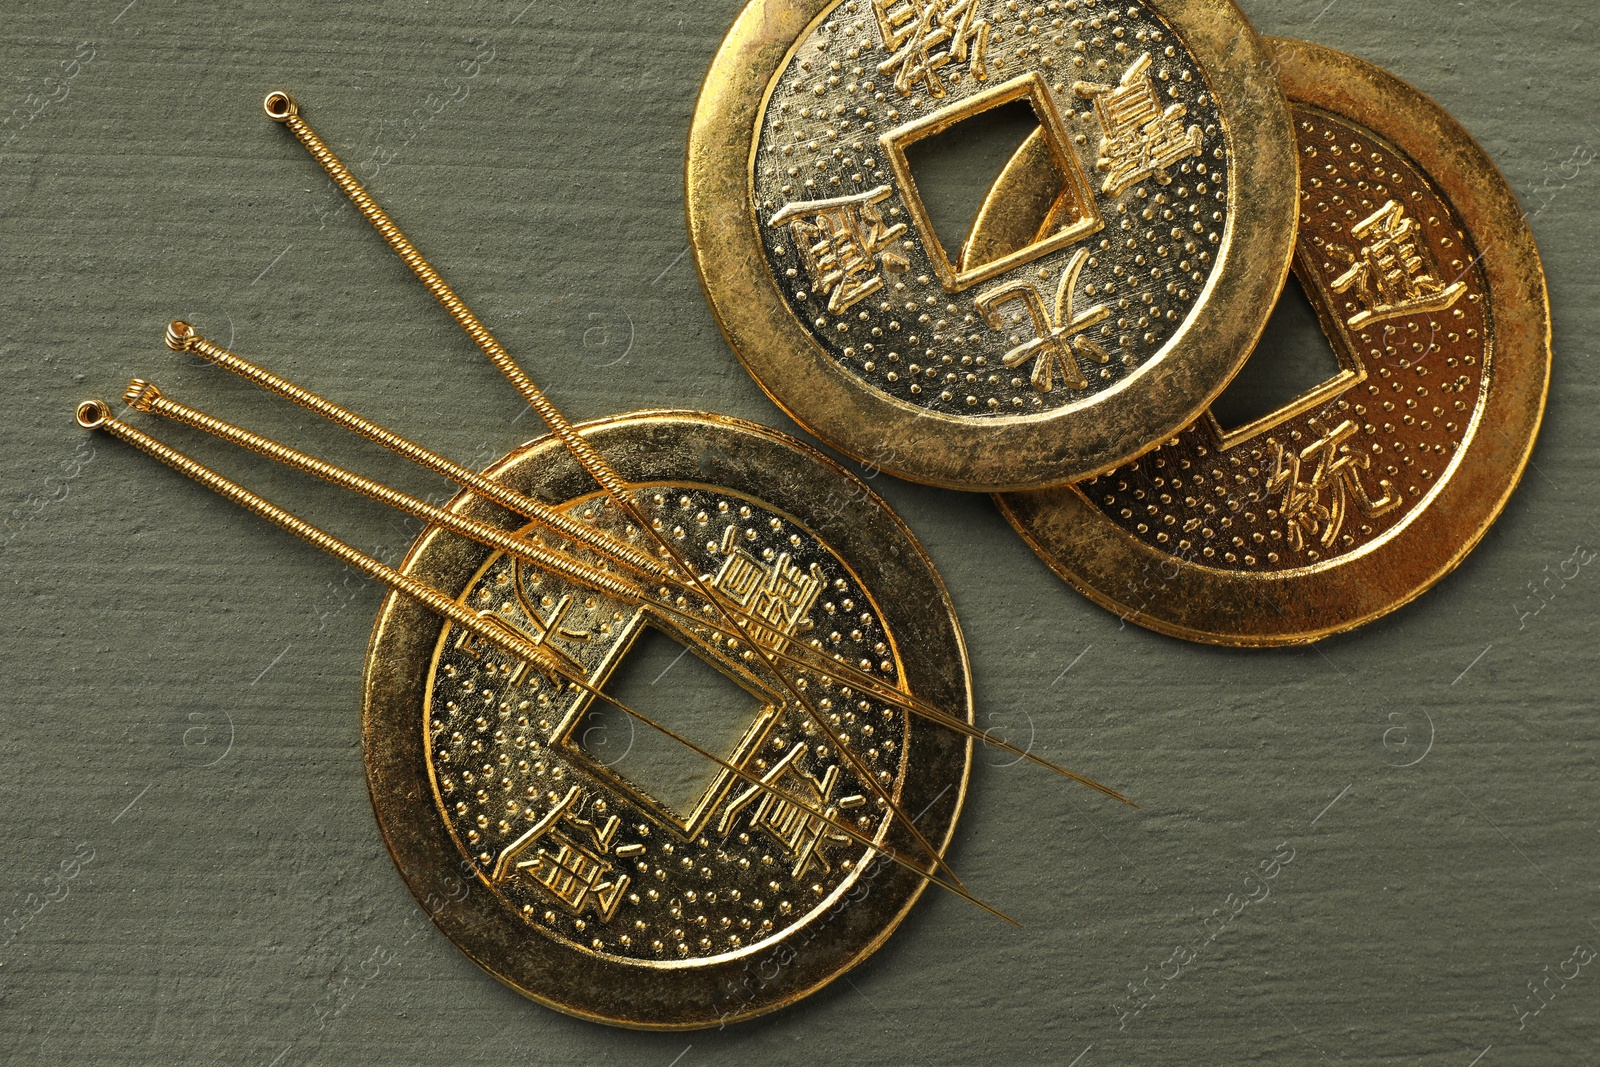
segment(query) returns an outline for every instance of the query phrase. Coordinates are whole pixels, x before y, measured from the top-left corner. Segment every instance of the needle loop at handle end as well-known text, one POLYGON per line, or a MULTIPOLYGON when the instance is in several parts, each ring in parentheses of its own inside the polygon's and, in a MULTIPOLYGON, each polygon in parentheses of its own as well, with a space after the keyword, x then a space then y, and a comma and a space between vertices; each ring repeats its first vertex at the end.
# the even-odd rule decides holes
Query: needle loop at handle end
POLYGON ((76 410, 76 421, 80 427, 90 430, 97 430, 103 427, 111 416, 110 408, 103 400, 95 399, 89 399, 80 403, 76 410))
POLYGON ((164 397, 160 389, 151 383, 142 379, 132 379, 124 395, 124 401, 132 409, 146 413, 152 410, 156 403, 164 397))
POLYGON ((284 123, 298 116, 298 106, 294 98, 284 91, 273 91, 266 96, 263 106, 267 117, 276 122, 284 123))
POLYGON ((190 324, 181 320, 175 320, 168 325, 165 336, 165 344, 172 350, 178 352, 186 352, 191 351, 193 346, 198 339, 198 334, 195 328, 190 324))

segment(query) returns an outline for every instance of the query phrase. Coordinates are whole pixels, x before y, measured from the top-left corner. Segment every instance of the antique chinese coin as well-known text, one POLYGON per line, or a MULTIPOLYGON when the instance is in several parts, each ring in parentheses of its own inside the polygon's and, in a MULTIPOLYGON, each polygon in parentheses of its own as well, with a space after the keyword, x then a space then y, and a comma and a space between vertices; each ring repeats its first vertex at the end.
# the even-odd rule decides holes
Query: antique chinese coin
POLYGON ((735 23, 709 71, 694 118, 687 166, 691 242, 709 302, 734 350, 767 393, 800 423, 847 454, 910 479, 962 489, 1038 488, 1108 469, 1137 455, 1190 422, 1229 381, 1263 328, 1289 266, 1294 230, 1295 152, 1287 109, 1258 38, 1231 0, 1114 3, 1101 0, 752 0, 735 23), (1050 184, 1025 202, 990 204, 984 212, 1028 213, 1033 224, 1019 240, 996 239, 999 229, 960 222, 966 204, 927 161, 1014 127, 1019 132, 969 199, 974 213, 1007 158, 1033 131, 1048 157, 1050 184))
MULTIPOLYGON (((637 1028, 688 1030, 750 1017, 790 1004, 859 963, 890 935, 927 883, 884 855, 917 856, 918 849, 887 803, 860 776, 867 770, 937 848, 948 842, 964 798, 971 749, 967 739, 814 672, 798 681, 830 732, 760 670, 759 660, 708 616, 704 625, 577 586, 561 576, 433 528, 414 547, 402 569, 498 624, 512 628, 609 694, 651 645, 667 644, 669 670, 710 672, 692 700, 718 701, 712 722, 692 708, 644 708, 722 760, 712 763, 627 719, 620 726, 589 690, 548 676, 399 596, 382 607, 366 666, 363 736, 370 791, 380 828, 407 885, 439 928, 478 965, 529 997, 582 1018, 637 1028), (840 758, 829 737, 849 745, 859 761, 840 758)), ((776 656, 804 644, 970 722, 971 701, 965 648, 944 587, 909 531, 864 486, 827 460, 762 427, 708 414, 655 413, 616 417, 580 428, 586 439, 632 487, 645 516, 718 591, 761 623, 751 637, 776 656)), ((489 472, 495 478, 623 541, 651 545, 553 438, 517 450, 489 472)), ((495 505, 466 494, 451 505, 459 514, 515 530, 519 523, 495 505)))
MULTIPOLYGON (((1190 639, 1236 645, 1294 645, 1353 628, 1408 603, 1442 578, 1470 552, 1500 513, 1528 463, 1544 409, 1551 367, 1549 303, 1540 257, 1515 197, 1494 165, 1466 131, 1417 89, 1359 59, 1302 41, 1269 41, 1292 107, 1300 155, 1301 211, 1295 270, 1340 360, 1332 378, 1248 425, 1224 426, 1210 412, 1162 446, 1121 468, 1071 487, 1000 497, 1001 507, 1024 537, 1064 579, 1100 604, 1152 629, 1190 639)), ((1045 159, 1036 145, 1031 162, 1023 157, 997 188, 1038 186, 1045 159)))

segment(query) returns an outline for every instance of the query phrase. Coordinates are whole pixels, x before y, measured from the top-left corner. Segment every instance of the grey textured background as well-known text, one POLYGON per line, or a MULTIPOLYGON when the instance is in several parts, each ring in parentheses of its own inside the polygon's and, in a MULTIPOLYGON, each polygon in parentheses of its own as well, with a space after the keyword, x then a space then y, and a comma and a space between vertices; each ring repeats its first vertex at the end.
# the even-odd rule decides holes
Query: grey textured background
MULTIPOLYGON (((930 896, 872 961, 793 1010, 720 1033, 642 1036, 575 1022, 505 991, 423 923, 382 848, 366 799, 357 735, 358 678, 379 590, 132 452, 73 427, 71 406, 141 373, 200 406, 297 439, 424 493, 437 486, 158 343, 166 320, 189 315, 216 339, 449 453, 482 464, 535 432, 513 395, 292 142, 258 111, 265 89, 288 87, 347 160, 386 159, 374 187, 402 224, 575 418, 655 405, 706 408, 788 427, 734 361, 705 308, 685 252, 681 163, 694 94, 738 0, 181 4, 170 0, 6 0, 0 8, 0 357, 4 612, 0 901, 0 1053, 7 1062, 321 1064, 460 1062, 564 1064, 885 1063, 1590 1065, 1600 1061, 1600 964, 1532 999, 1581 943, 1600 945, 1594 715, 1600 567, 1589 565, 1534 616, 1528 586, 1600 544, 1595 465, 1597 165, 1600 71, 1589 1, 1247 0, 1260 29, 1343 47, 1396 71, 1450 108, 1500 163, 1534 219, 1554 298, 1558 371, 1535 468, 1483 546, 1451 579, 1405 612, 1312 650, 1252 654, 1193 647, 1121 625, 1056 582, 981 498, 878 482, 931 551, 963 616, 985 722, 1128 791, 1145 806, 1132 812, 993 755, 981 757, 953 860, 969 884, 1028 925, 1019 933, 952 899, 930 896), (1284 842, 1296 858, 1214 941, 1202 924, 1284 842), (433 93, 459 99, 419 128, 403 121, 433 93), (1181 944, 1199 954, 1164 990, 1158 975, 1181 944)), ((397 559, 412 535, 398 519, 163 430, 367 547, 397 559)))

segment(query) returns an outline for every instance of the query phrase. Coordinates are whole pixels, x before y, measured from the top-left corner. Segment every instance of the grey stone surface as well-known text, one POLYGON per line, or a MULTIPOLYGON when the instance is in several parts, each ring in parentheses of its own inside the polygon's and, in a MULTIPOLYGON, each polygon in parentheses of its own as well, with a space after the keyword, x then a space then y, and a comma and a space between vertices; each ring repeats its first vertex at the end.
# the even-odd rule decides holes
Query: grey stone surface
MULTIPOLYGON (((273 1065, 439 1062, 574 1064, 893 1063, 1578 1065, 1600 1057, 1600 968, 1551 985, 1540 1015, 1529 990, 1600 933, 1594 701, 1600 572, 1587 568, 1534 617, 1518 617, 1529 584, 1600 541, 1594 346, 1598 168, 1560 176, 1575 151, 1599 148, 1600 63, 1588 1, 1246 0, 1261 29, 1342 47, 1393 69, 1447 106, 1497 158, 1533 218, 1551 282, 1559 363, 1537 465, 1481 549, 1442 586, 1399 615, 1311 650, 1251 654, 1198 648, 1125 627, 1054 580, 983 499, 880 481, 941 568, 964 619, 984 721, 1127 791, 1144 805, 1134 812, 983 755, 952 859, 971 886, 1027 924, 1019 933, 952 899, 930 897, 872 961, 795 1009, 720 1033, 643 1036, 576 1022, 505 991, 424 924, 385 854, 366 801, 356 726, 360 667, 379 594, 326 559, 108 440, 88 440, 69 418, 74 402, 143 374, 202 406, 313 445, 406 487, 434 485, 159 344, 166 320, 189 315, 214 337, 449 453, 484 463, 535 432, 512 394, 291 141, 259 115, 265 89, 291 88, 349 160, 387 159, 374 185, 397 218, 575 418, 649 406, 704 407, 792 429, 737 365, 707 312, 685 252, 681 159, 696 88, 738 2, 177 3, 172 0, 6 0, 0 27, 0 360, 0 507, 4 608, 0 902, 0 1055, 6 1062, 273 1065), (1129 985, 1153 977, 1281 842, 1296 850, 1268 900, 1248 908, 1136 1017, 1129 985), (423 124, 404 125, 433 93, 458 98, 423 124)), ((364 546, 397 559, 409 536, 392 516, 167 431, 364 546)))

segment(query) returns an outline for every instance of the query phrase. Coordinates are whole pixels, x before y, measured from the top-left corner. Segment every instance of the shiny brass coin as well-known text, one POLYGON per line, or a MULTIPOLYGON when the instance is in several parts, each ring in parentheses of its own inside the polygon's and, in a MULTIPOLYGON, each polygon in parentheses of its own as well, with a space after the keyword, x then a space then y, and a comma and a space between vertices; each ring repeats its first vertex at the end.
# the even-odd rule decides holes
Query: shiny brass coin
MULTIPOLYGON (((439 928, 477 964, 528 997, 582 1018, 635 1028, 688 1030, 750 1017, 788 1005, 853 967, 883 943, 924 889, 925 881, 883 855, 918 856, 911 836, 816 726, 762 671, 760 660, 731 636, 650 608, 618 601, 434 528, 417 541, 403 571, 535 641, 608 693, 648 642, 677 642, 689 664, 723 683, 725 712, 694 741, 777 791, 776 795, 683 748, 634 763, 623 738, 648 729, 604 721, 605 705, 578 687, 554 682, 405 599, 391 596, 380 612, 365 669, 363 739, 371 796, 382 833, 406 883, 439 928), (818 812, 882 846, 874 851, 817 816, 818 812)), ((644 511, 717 589, 766 622, 756 637, 774 654, 800 641, 970 720, 970 684, 963 640, 942 583, 909 531, 864 485, 821 456, 755 424, 704 414, 648 413, 591 422, 582 434, 637 490, 644 511)), ((963 802, 970 761, 969 741, 812 673, 799 683, 930 842, 945 848, 963 802)), ((490 472, 509 485, 620 538, 649 547, 557 442, 546 438, 515 452, 490 472)), ((468 494, 450 506, 462 515, 516 530, 507 512, 468 494)), ((683 733, 671 709, 647 709, 683 733)))
POLYGON ((1231 0, 1022 4, 1000 0, 754 0, 742 12, 712 64, 693 119, 687 177, 692 246, 710 304, 734 350, 767 393, 799 422, 838 449, 909 479, 962 489, 1038 488, 1114 467, 1189 423, 1226 384, 1258 336, 1288 269, 1293 240, 1296 163, 1288 112, 1255 33, 1231 0), (1003 114, 1023 117, 1049 152, 1050 195, 999 209, 1033 214, 1021 241, 1000 240, 980 221, 968 235, 939 232, 918 161, 936 137, 971 138, 1003 114))
MULTIPOLYGON (((1442 578, 1470 552, 1502 510, 1528 462, 1543 414, 1551 367, 1549 303, 1541 260, 1512 190, 1471 136, 1421 92, 1362 60, 1302 41, 1271 40, 1271 47, 1294 113, 1301 160, 1301 216, 1295 270, 1340 361, 1338 374, 1278 410, 1245 426, 1225 428, 1210 413, 1138 461, 1070 488, 999 497, 1003 512, 1053 569, 1088 597, 1142 625, 1176 636, 1224 645, 1304 644, 1363 624, 1408 603, 1442 578)), ((1035 145, 1032 162, 1022 157, 996 190, 1036 188, 1043 152, 1035 145)))

